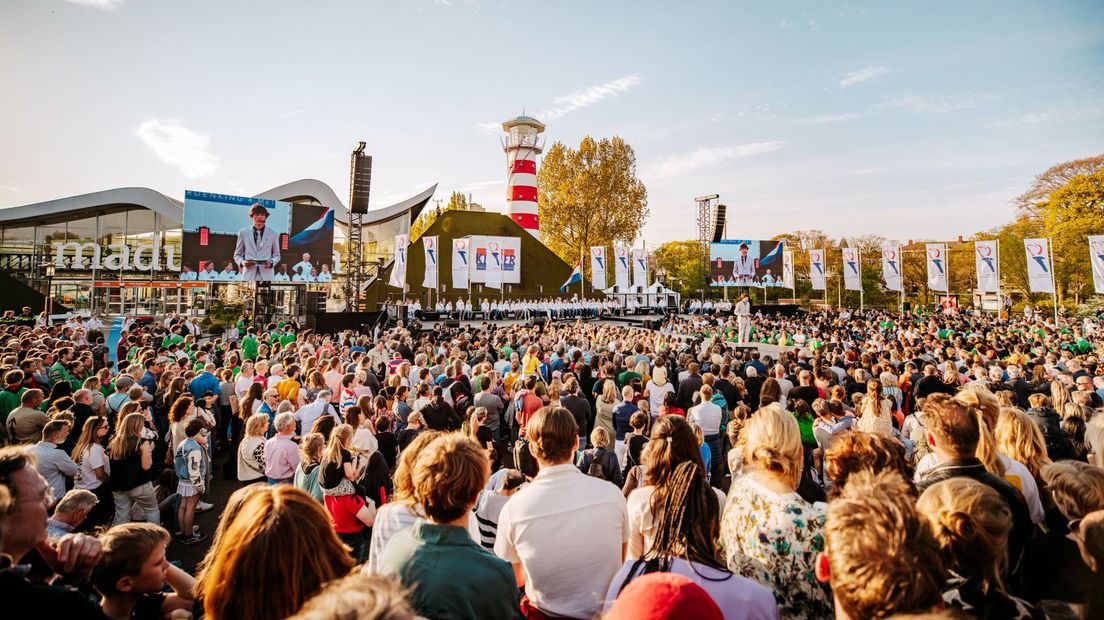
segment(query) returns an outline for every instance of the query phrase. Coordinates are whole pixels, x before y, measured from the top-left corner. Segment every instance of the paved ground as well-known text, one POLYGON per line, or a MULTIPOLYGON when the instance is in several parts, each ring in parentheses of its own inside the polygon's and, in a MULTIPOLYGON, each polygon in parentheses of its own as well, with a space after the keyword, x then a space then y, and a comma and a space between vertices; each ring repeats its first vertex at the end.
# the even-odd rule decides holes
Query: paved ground
POLYGON ((215 475, 210 493, 205 497, 205 501, 214 504, 215 508, 196 516, 196 523, 207 537, 203 542, 190 545, 182 545, 174 539, 170 545, 167 554, 170 561, 179 561, 184 569, 190 573, 194 574, 195 567, 204 556, 209 546, 223 508, 226 504, 230 495, 245 484, 235 481, 228 481, 222 475, 222 466, 227 457, 216 457, 214 465, 215 475))

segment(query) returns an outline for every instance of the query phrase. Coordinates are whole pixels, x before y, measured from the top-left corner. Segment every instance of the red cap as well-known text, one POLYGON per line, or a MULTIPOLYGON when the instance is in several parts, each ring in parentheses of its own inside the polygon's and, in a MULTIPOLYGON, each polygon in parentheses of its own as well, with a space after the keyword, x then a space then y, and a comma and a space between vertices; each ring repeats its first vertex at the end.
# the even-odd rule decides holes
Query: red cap
POLYGON ((651 573, 635 579, 622 591, 610 608, 609 613, 605 616, 606 620, 671 620, 689 618, 696 620, 723 620, 723 614, 718 606, 704 589, 685 576, 669 573, 651 573))

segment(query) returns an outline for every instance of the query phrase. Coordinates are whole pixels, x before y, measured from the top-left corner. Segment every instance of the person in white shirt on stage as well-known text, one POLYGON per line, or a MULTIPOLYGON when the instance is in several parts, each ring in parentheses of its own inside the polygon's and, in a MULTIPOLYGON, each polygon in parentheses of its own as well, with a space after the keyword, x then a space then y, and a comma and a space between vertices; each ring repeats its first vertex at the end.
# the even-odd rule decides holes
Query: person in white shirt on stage
POLYGON ((249 215, 253 222, 252 226, 239 229, 234 255, 234 261, 241 266, 242 279, 246 281, 268 281, 273 279, 275 266, 280 262, 280 234, 266 226, 269 211, 259 202, 251 206, 249 215))
POLYGON ((466 306, 465 302, 462 298, 458 299, 455 306, 456 318, 461 320, 465 318, 466 310, 466 306))
POLYGON ((190 267, 184 264, 181 269, 180 278, 179 276, 180 281, 197 281, 198 274, 190 267))
POLYGON ((225 264, 223 269, 219 274, 217 279, 220 281, 233 281, 239 279, 239 274, 233 262, 228 260, 225 264))
POLYGON ((310 274, 313 267, 312 263, 310 262, 311 258, 310 253, 303 253, 301 261, 295 264, 292 268, 292 272, 296 274, 310 274))
POLYGON ((207 260, 204 264, 197 278, 200 281, 218 281, 219 272, 215 271, 213 262, 207 260))
POLYGON ((277 273, 273 277, 273 282, 289 282, 291 279, 287 271, 287 264, 280 264, 277 273))
POLYGON ((327 283, 332 281, 332 274, 330 270, 330 266, 327 264, 323 264, 320 271, 317 276, 316 281, 321 283, 323 282, 327 283))
POLYGON ((744 294, 736 305, 734 311, 738 321, 738 342, 742 344, 749 342, 751 324, 750 315, 751 309, 748 295, 744 294))
POLYGON ((304 273, 298 273, 293 276, 292 279, 293 282, 308 282, 308 283, 316 281, 316 274, 311 270, 304 273))
POLYGON ((751 286, 754 282, 757 259, 749 256, 749 247, 746 243, 742 243, 739 249, 741 255, 734 260, 733 278, 738 286, 751 286))

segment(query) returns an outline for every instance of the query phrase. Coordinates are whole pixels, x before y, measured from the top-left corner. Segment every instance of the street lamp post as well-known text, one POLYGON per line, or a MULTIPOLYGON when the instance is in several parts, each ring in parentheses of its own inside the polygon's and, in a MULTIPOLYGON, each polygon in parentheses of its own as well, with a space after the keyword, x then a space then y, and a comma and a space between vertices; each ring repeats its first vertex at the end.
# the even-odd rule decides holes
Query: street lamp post
POLYGON ((47 316, 47 321, 52 311, 52 303, 53 299, 52 290, 52 281, 56 273, 56 268, 53 262, 47 262, 44 266, 44 270, 47 281, 46 294, 44 304, 44 310, 47 316))

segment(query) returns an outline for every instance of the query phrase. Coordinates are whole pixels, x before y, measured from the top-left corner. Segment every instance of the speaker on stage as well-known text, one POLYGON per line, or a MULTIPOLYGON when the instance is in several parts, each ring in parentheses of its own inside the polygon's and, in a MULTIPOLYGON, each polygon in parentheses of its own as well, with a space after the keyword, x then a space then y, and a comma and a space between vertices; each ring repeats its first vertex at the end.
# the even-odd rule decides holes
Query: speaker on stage
POLYGON ((548 321, 549 320, 547 316, 539 316, 537 317, 533 317, 531 321, 532 326, 539 326, 543 328, 548 321))
POLYGON ((449 318, 451 319, 446 319, 444 323, 446 328, 455 329, 459 329, 461 325, 459 319, 453 319, 449 318))

